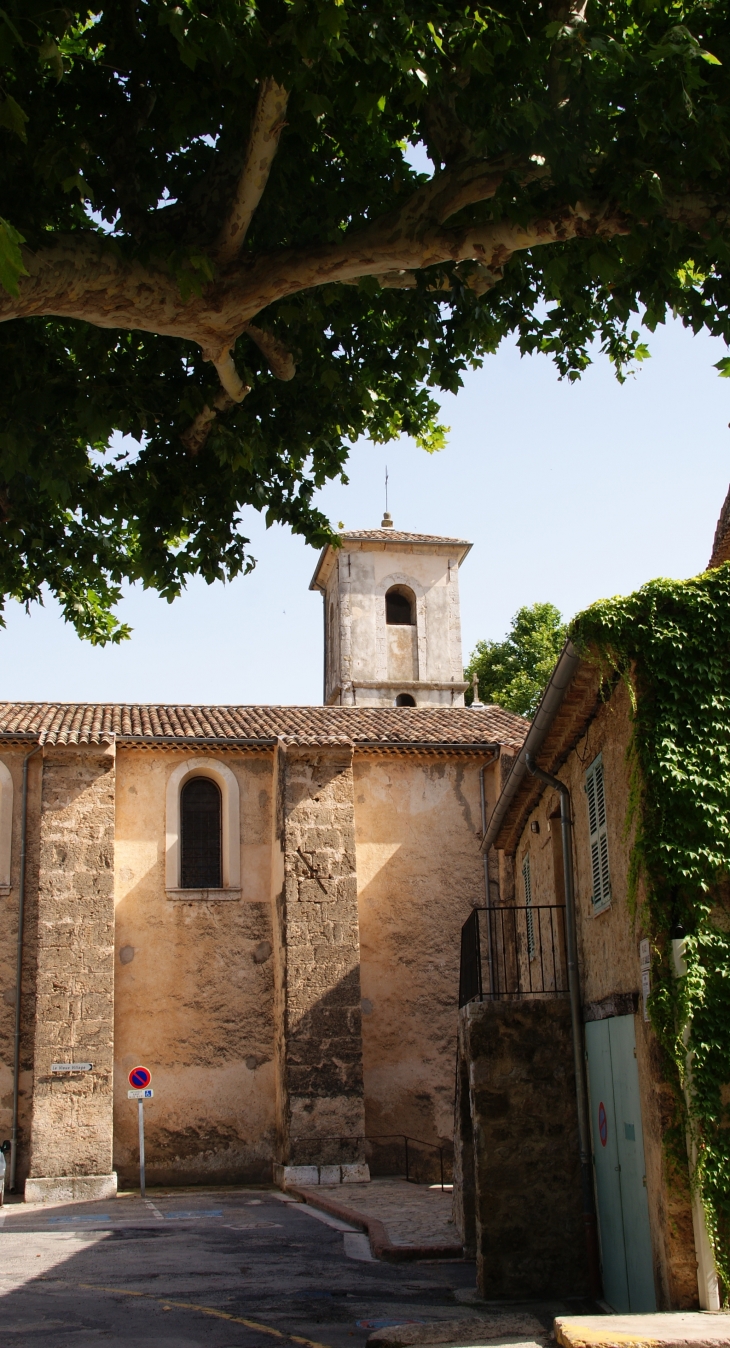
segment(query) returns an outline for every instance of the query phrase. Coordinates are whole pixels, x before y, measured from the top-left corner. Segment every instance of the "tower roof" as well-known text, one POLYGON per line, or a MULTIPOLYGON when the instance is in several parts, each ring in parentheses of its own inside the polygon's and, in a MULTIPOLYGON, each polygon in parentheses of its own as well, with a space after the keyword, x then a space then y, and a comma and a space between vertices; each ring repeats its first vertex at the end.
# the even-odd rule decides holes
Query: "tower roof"
MULTIPOLYGON (((396 551, 448 552, 455 556, 460 566, 473 545, 462 539, 381 528, 369 530, 347 530, 340 534, 343 546, 350 545, 349 550, 377 550, 391 548, 396 551)), ((309 589, 314 590, 322 589, 337 551, 328 543, 321 552, 309 589)))

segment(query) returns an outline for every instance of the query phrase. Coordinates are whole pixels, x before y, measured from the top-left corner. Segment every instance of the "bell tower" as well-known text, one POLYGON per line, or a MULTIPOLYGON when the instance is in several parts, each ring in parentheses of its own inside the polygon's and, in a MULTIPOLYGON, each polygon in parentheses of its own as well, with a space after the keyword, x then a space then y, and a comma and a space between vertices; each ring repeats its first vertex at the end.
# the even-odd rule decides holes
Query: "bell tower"
POLYGON ((464 540, 396 531, 387 511, 379 529, 341 533, 341 547, 324 547, 309 588, 323 594, 325 643, 324 660, 324 705, 391 706, 463 706, 467 685, 463 680, 459 592, 459 568, 472 546, 464 540))

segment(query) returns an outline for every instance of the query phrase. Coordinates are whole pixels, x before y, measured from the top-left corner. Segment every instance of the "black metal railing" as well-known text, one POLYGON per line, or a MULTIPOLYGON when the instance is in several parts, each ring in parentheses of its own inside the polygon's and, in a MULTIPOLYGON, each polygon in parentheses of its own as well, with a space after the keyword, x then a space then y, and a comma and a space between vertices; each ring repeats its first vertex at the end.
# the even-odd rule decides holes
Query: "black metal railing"
POLYGON ((325 1144, 336 1144, 337 1157, 348 1156, 353 1146, 357 1149, 362 1145, 364 1157, 374 1175, 402 1175, 409 1183, 439 1183, 442 1191, 453 1175, 453 1143, 435 1144, 403 1134, 351 1135, 299 1136, 291 1138, 291 1144, 305 1144, 301 1155, 306 1155, 309 1164, 334 1164, 334 1151, 325 1144))
POLYGON ((460 1008, 473 1000, 503 999, 534 996, 551 997, 567 995, 568 990, 564 906, 548 905, 525 905, 475 908, 462 927, 459 999, 460 1008))

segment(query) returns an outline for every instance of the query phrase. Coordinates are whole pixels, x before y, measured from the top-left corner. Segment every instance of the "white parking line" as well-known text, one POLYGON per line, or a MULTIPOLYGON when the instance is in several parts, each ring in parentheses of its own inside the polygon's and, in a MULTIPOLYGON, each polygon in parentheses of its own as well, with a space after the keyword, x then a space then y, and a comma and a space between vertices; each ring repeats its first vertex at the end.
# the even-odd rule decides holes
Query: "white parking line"
POLYGON ((156 1218, 164 1221, 164 1217, 161 1211, 149 1200, 145 1199, 145 1206, 152 1211, 156 1218))

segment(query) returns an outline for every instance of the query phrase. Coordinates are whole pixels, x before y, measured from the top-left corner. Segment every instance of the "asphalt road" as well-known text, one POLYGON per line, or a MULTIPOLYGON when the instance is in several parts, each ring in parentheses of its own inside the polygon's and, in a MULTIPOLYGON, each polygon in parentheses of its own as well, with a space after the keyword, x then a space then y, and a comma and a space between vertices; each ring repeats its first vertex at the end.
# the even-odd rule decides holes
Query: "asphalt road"
MULTIPOLYGON (((451 1319, 474 1312, 460 1303, 475 1283, 474 1264, 458 1261, 425 1261, 397 1266, 371 1260, 367 1238, 329 1217, 267 1189, 149 1192, 146 1203, 137 1195, 121 1196, 112 1201, 29 1209, 18 1203, 0 1209, 0 1340, 16 1348, 81 1348, 88 1343, 120 1346, 153 1344, 158 1348, 288 1348, 361 1348, 374 1328, 407 1320, 451 1319)), ((565 1307, 544 1307, 545 1324, 565 1307)))

